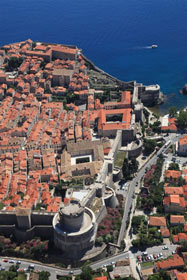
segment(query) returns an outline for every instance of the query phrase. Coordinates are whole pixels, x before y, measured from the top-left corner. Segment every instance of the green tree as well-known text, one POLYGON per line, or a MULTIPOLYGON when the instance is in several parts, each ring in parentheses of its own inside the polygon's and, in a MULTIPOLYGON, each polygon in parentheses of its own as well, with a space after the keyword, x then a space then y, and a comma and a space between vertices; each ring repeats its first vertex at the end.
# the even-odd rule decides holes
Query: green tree
POLYGON ((181 242, 181 251, 183 252, 187 252, 187 240, 185 240, 181 242))
POLYGON ((96 245, 101 246, 103 243, 103 238, 101 236, 97 238, 96 241, 96 245))
POLYGON ((168 275, 166 271, 161 271, 157 273, 149 276, 148 279, 149 280, 171 280, 170 276, 168 275))
POLYGON ((149 155, 150 154, 154 151, 157 144, 155 140, 152 140, 144 139, 144 146, 143 144, 144 148, 145 154, 149 155))
POLYGON ((179 115, 177 117, 177 125, 181 130, 185 130, 187 127, 187 111, 183 110, 180 110, 179 115))
POLYGON ((107 267, 107 272, 112 272, 113 271, 113 267, 114 266, 110 265, 108 266, 107 267))
POLYGON ((176 117, 177 115, 177 109, 174 105, 173 107, 170 107, 168 111, 169 112, 169 116, 172 117, 176 117))
POLYGON ((180 169, 178 163, 176 163, 172 162, 172 164, 171 162, 168 169, 171 170, 175 170, 179 171, 180 169))
POLYGON ((108 233, 105 237, 106 244, 107 243, 108 243, 112 241, 112 236, 109 234, 108 233))
POLYGON ((122 168, 123 177, 127 180, 131 179, 129 167, 128 159, 126 158, 125 157, 122 168))
POLYGON ((48 280, 51 274, 49 272, 45 271, 41 271, 40 273, 39 271, 39 280, 48 280))
POLYGON ((84 280, 92 280, 92 272, 93 272, 91 267, 88 265, 86 264, 82 266, 82 272, 80 276, 81 279, 84 280))
POLYGON ((139 163, 135 158, 132 158, 129 164, 129 168, 132 174, 136 173, 138 171, 139 163))
POLYGON ((21 64, 23 60, 21 59, 23 58, 11 57, 8 61, 5 67, 5 70, 8 71, 13 71, 17 69, 21 64))

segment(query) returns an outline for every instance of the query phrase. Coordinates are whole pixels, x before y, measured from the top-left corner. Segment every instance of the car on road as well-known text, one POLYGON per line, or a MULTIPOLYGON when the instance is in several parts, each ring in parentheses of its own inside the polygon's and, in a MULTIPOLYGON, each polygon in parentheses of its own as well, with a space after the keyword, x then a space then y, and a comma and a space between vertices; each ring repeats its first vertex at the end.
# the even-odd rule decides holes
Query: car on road
POLYGON ((4 271, 5 269, 5 267, 1 267, 1 271, 4 271))
POLYGON ((168 247, 167 246, 163 246, 162 249, 163 250, 168 250, 168 247))
POLYGON ((29 270, 31 270, 35 268, 35 265, 34 264, 30 264, 28 267, 29 270))
POLYGON ((3 259, 3 262, 8 262, 8 259, 3 259))
POLYGON ((73 274, 73 273, 72 269, 70 272, 69 270, 69 274, 73 274))
POLYGON ((22 264, 20 263, 22 262, 18 260, 16 263, 18 265, 22 264))
POLYGON ((113 261, 112 260, 111 265, 114 265, 115 263, 115 261, 113 261))
POLYGON ((16 262, 13 260, 9 260, 9 264, 10 263, 12 264, 16 262))

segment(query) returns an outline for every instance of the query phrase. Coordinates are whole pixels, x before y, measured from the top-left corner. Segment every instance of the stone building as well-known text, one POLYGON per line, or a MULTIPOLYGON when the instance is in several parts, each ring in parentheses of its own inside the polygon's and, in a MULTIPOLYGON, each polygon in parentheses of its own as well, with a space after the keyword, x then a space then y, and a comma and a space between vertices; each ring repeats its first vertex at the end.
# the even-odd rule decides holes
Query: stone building
POLYGON ((93 212, 89 208, 82 206, 79 202, 75 201, 70 201, 68 205, 63 205, 59 212, 55 215, 53 220, 54 236, 54 240, 55 246, 63 251, 67 258, 76 259, 80 258, 85 252, 93 247, 95 240, 95 216, 93 212))

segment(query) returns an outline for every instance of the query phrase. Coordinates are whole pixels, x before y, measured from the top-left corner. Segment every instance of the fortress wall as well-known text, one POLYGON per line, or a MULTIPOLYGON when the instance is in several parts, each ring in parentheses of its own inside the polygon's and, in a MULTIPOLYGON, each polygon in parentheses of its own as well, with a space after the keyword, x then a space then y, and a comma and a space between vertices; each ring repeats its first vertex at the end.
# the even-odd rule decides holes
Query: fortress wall
POLYGON ((15 212, 7 212, 1 211, 0 214, 0 225, 12 225, 17 223, 16 215, 15 212))
POLYGON ((137 157, 141 154, 142 150, 142 145, 143 145, 142 141, 140 141, 140 145, 136 148, 128 151, 128 158, 135 157, 137 157))
POLYGON ((88 207, 93 200, 96 196, 96 189, 92 189, 84 199, 82 202, 82 204, 86 207, 88 207))
POLYGON ((43 239, 47 239, 52 240, 53 238, 53 229, 52 225, 50 226, 35 226, 30 229, 26 231, 22 231, 16 228, 15 231, 15 235, 16 239, 20 241, 24 241, 32 239, 35 237, 41 237, 43 239))
POLYGON ((53 240, 53 235, 54 231, 52 225, 48 226, 47 225, 45 226, 35 226, 35 236, 40 236, 41 238, 46 239, 53 240))
POLYGON ((101 208, 96 217, 96 220, 97 226, 107 214, 106 206, 105 205, 103 201, 103 204, 101 208))
POLYGON ((0 235, 3 235, 7 237, 10 237, 10 235, 15 234, 15 225, 0 225, 0 235))
POLYGON ((39 212, 34 211, 33 213, 32 211, 31 217, 31 221, 32 225, 52 225, 52 221, 55 214, 55 213, 40 212, 38 211, 39 212))
POLYGON ((121 85, 123 88, 124 89, 129 89, 129 87, 132 88, 134 87, 135 81, 126 82, 119 80, 108 73, 103 71, 103 70, 98 67, 89 59, 81 53, 82 56, 85 61, 90 64, 95 71, 100 72, 100 73, 105 75, 113 81, 118 83, 120 87, 121 85))
POLYGON ((131 129, 127 130, 123 130, 122 133, 122 146, 124 146, 129 142, 133 141, 135 137, 134 133, 134 129, 131 129))

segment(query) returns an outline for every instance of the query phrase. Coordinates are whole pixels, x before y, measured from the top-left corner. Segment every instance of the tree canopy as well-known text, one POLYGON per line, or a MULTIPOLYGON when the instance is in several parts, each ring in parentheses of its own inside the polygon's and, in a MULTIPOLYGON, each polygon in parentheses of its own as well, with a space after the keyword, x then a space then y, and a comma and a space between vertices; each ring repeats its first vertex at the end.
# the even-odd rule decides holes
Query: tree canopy
POLYGON ((92 280, 92 272, 93 272, 91 267, 88 265, 86 264, 82 266, 82 272, 80 276, 80 279, 85 280, 92 280))
POLYGON ((168 111, 170 117, 176 117, 177 115, 177 109, 174 105, 173 107, 170 107, 168 111))
POLYGON ((183 110, 180 110, 180 111, 177 117, 177 126, 182 130, 183 130, 187 129, 187 111, 183 110))
POLYGON ((150 154, 154 151, 157 144, 155 140, 144 139, 144 148, 145 154, 149 155, 150 154))

